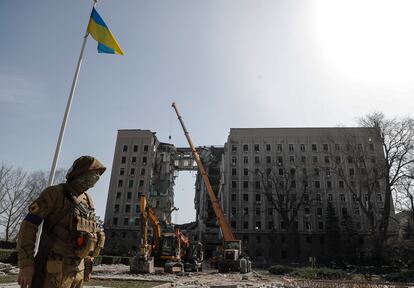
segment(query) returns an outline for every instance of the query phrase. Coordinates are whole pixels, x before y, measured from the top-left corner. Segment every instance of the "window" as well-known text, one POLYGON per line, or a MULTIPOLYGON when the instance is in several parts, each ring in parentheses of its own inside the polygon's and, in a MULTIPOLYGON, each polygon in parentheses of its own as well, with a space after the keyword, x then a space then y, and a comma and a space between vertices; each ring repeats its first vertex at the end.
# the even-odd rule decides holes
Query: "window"
POLYGON ((269 164, 271 163, 271 157, 272 156, 268 155, 266 157, 266 163, 269 164))
POLYGON ((339 188, 342 188, 343 190, 344 186, 344 181, 341 180, 337 183, 339 184, 339 188))
POLYGON ((236 201, 237 197, 236 199, 236 194, 232 194, 231 197, 231 201, 236 201))
MULTIPOLYGON (((126 238, 127 237, 127 233, 126 232, 122 232, 122 238, 126 238)), ((124 220, 124 225, 128 225, 128 220, 126 224, 125 223, 125 218, 124 220)))
POLYGON ((311 147, 312 147, 312 151, 317 151, 317 144, 312 144, 311 147))
POLYGON ((133 185, 134 181, 133 180, 129 180, 128 184, 128 188, 133 188, 133 185))
POLYGON ((237 212, 236 207, 231 207, 231 215, 234 216, 235 216, 237 212))
POLYGON ((342 210, 342 216, 344 217, 348 216, 347 208, 346 207, 342 207, 341 212, 342 210))
POLYGON ((117 192, 116 197, 116 199, 120 199, 121 196, 121 192, 117 192))
POLYGON ((254 144, 254 150, 255 152, 259 152, 260 151, 260 147, 259 144, 254 144))
POLYGON ((144 149, 143 150, 144 152, 148 152, 148 147, 149 149, 148 145, 144 145, 144 149))
POLYGON ((114 208, 114 212, 116 213, 119 212, 119 204, 115 204, 114 208))
POLYGON ((301 161, 302 163, 306 163, 306 156, 301 156, 301 161))
POLYGON ((268 208, 268 215, 271 215, 269 216, 273 215, 273 208, 268 208))
POLYGON ((382 202, 383 201, 382 196, 383 195, 379 193, 375 196, 377 197, 377 202, 382 202))
POLYGON ((147 163, 147 158, 145 155, 142 159, 142 165, 146 165, 147 163))
POLYGON ((248 145, 246 144, 243 145, 243 150, 244 152, 248 152, 248 145))
POLYGON ((248 229, 248 221, 244 221, 243 223, 243 227, 244 229, 248 229))
POLYGON ((125 170, 126 169, 122 168, 121 167, 119 175, 121 175, 121 176, 125 174, 125 170))
POLYGON ((332 202, 333 200, 333 194, 328 194, 328 202, 332 202))
POLYGON ((355 171, 354 168, 349 168, 349 174, 350 176, 354 176, 355 175, 355 171))
POLYGON ((317 209, 317 214, 318 216, 322 216, 322 209, 323 208, 319 207, 317 209))
POLYGON ((376 163, 376 157, 375 156, 371 156, 370 159, 371 163, 374 163, 372 164, 376 163))
POLYGON ((256 221, 255 229, 257 230, 261 230, 261 221, 256 221))
POLYGON ((123 145, 123 150, 121 151, 126 152, 127 152, 128 148, 128 145, 123 145))
POLYGON ((345 195, 344 194, 340 194, 340 198, 341 202, 345 202, 346 200, 345 199, 345 195))
POLYGON ((315 176, 319 176, 320 175, 320 171, 319 168, 314 168, 314 174, 315 176))
POLYGON ((301 152, 305 152, 306 151, 306 147, 305 144, 300 144, 300 150, 301 152))
POLYGON ((243 158, 243 162, 244 164, 248 164, 249 160, 248 162, 248 156, 244 156, 243 158))
POLYGON ((312 156, 312 159, 313 163, 318 163, 318 157, 316 156, 312 156))
POLYGON ((234 230, 235 229, 237 228, 236 221, 232 220, 234 221, 231 221, 231 226, 234 230))
POLYGON ((236 176, 237 174, 237 169, 236 168, 232 168, 232 176, 236 176))
POLYGON ((369 149, 370 151, 374 151, 374 144, 372 143, 369 144, 369 149))
POLYGON ((134 145, 133 148, 133 152, 137 152, 138 150, 138 145, 134 145))
POLYGON ((118 225, 118 218, 114 217, 113 220, 113 225, 116 226, 118 225))
POLYGON ((325 163, 328 164, 330 163, 330 159, 329 156, 325 156, 324 159, 325 163))
POLYGON ((125 164, 126 162, 126 158, 127 157, 123 156, 121 158, 121 164, 125 164))
POLYGON ((266 144, 266 151, 271 151, 271 145, 270 144, 266 144))
POLYGON ((139 180, 139 187, 143 187, 144 185, 144 180, 139 180))
POLYGON ((341 148, 340 144, 335 144, 335 149, 336 151, 340 151, 341 149, 341 148))
POLYGON ((118 187, 122 187, 123 185, 123 180, 118 180, 118 187))
POLYGON ((249 194, 243 194, 243 199, 244 201, 248 201, 249 200, 248 197, 249 199, 248 195, 249 194))
POLYGON ((277 150, 278 152, 282 152, 283 151, 283 147, 282 144, 277 144, 277 150))
POLYGON ((279 156, 278 158, 277 156, 277 162, 279 165, 283 165, 283 157, 279 156))
POLYGON ((248 207, 244 207, 243 210, 243 215, 248 215, 248 207))
POLYGON ((279 168, 278 170, 278 174, 281 176, 285 175, 284 174, 284 169, 283 168, 279 168))
POLYGON ((315 181, 314 184, 315 188, 319 189, 320 187, 320 181, 315 181))
POLYGON ((323 145, 323 150, 325 151, 329 151, 329 145, 325 143, 323 145))
MULTIPOLYGON (((323 230, 324 228, 324 223, 322 222, 318 222, 318 228, 319 230, 323 230)), ((324 238, 322 236, 324 235, 321 235, 320 242, 322 245, 324 242, 324 238)))
POLYGON ((232 152, 237 152, 237 146, 236 145, 232 145, 232 152))
POLYGON ((132 157, 131 163, 133 164, 131 165, 135 165, 137 161, 137 157, 133 156, 135 157, 132 157))
POLYGON ((255 158, 254 162, 255 160, 255 164, 259 164, 260 162, 260 156, 255 156, 254 160, 255 158))
POLYGON ((243 171, 244 176, 248 176, 248 169, 246 168, 244 168, 243 171))
POLYGON ((256 208, 255 210, 255 214, 258 215, 260 215, 261 211, 260 212, 260 208, 256 208))
POLYGON ((290 157, 289 155, 289 161, 291 164, 295 163, 295 158, 292 154, 290 157))
POLYGON ((131 191, 130 193, 129 191, 127 194, 127 200, 130 200, 132 195, 131 191))
POLYGON ((289 144, 288 147, 289 151, 292 152, 294 151, 294 145, 293 144, 289 144))
POLYGON ((360 212, 359 207, 354 207, 354 214, 356 215, 360 215, 360 212))
POLYGON ((125 206, 125 213, 129 213, 130 211, 130 205, 128 204, 126 205, 125 206))
POLYGON ((135 218, 135 223, 134 221, 136 227, 137 226, 140 224, 139 219, 140 218, 135 218))
POLYGON ((332 189, 332 181, 327 181, 327 187, 328 189, 332 189))
POLYGON ((237 182, 236 181, 232 181, 232 187, 233 189, 237 188, 237 182))
POLYGON ((236 165, 237 163, 237 157, 236 156, 232 156, 232 165, 236 165))
POLYGON ((363 149, 363 145, 362 144, 358 144, 357 147, 358 151, 362 151, 363 149))
POLYGON ((304 211, 305 215, 310 215, 310 208, 309 207, 305 207, 304 211))
POLYGON ((135 205, 135 211, 136 213, 140 213, 140 205, 136 204, 138 205, 135 205))
POLYGON ((255 181, 255 189, 260 189, 260 185, 261 187, 260 182, 260 181, 255 181))
MULTIPOLYGON (((124 226, 128 226, 129 222, 129 219, 128 218, 124 218, 123 226, 124 224, 124 226)), ((124 232, 122 233, 125 233, 125 236, 122 237, 125 238, 126 234, 125 232, 124 232)))
POLYGON ((249 182, 247 181, 243 181, 243 187, 244 189, 248 189, 248 188, 249 184, 248 186, 249 182))
POLYGON ((319 194, 316 194, 316 200, 317 202, 321 202, 321 194, 317 193, 319 194))
POLYGON ((331 169, 330 168, 326 168, 325 171, 325 175, 328 177, 332 176, 331 175, 331 169))

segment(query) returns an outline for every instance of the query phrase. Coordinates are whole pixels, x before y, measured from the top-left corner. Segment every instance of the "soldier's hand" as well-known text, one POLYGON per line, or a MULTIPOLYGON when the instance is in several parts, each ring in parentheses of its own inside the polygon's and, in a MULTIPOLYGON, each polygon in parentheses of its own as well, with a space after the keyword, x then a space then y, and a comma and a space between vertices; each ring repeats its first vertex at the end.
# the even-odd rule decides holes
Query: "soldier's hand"
POLYGON ((20 269, 18 277, 18 284, 23 288, 30 288, 32 283, 32 279, 34 274, 34 266, 32 265, 30 265, 20 269))

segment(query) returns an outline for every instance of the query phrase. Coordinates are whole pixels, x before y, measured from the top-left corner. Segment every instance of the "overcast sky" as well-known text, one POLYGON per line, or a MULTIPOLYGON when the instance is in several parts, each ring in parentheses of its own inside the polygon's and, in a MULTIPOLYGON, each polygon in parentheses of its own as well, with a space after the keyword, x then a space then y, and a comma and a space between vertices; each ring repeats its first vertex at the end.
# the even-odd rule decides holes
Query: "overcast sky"
MULTIPOLYGON (((355 126, 357 117, 375 111, 382 111, 388 116, 414 116, 414 1, 349 0, 345 1, 209 0, 101 0, 96 7, 124 51, 124 56, 97 54, 95 41, 90 37, 86 47, 83 63, 58 166, 68 168, 77 156, 87 154, 94 155, 109 168, 92 192, 99 215, 104 215, 117 130, 129 128, 153 130, 161 141, 167 142, 170 134, 175 145, 185 147, 186 141, 171 106, 172 100, 177 103, 195 145, 224 145, 231 127, 274 127, 355 126)), ((93 1, 81 0, 62 1, 50 0, 0 0, 0 162, 30 171, 45 170, 50 168, 67 99, 93 1)), ((193 220, 194 177, 182 172, 176 187, 176 204, 181 210, 172 218, 180 223, 193 220)))

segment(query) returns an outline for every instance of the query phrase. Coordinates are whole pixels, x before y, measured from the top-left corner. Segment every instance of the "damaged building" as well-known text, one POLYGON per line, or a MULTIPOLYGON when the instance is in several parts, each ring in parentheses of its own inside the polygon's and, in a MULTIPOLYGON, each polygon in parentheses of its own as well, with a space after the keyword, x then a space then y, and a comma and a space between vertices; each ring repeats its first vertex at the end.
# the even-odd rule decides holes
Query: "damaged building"
MULTIPOLYGON (((197 147, 214 191, 230 224, 238 238, 242 240, 244 250, 256 263, 300 261, 306 261, 310 258, 326 259, 326 237, 327 205, 332 204, 336 217, 341 221, 352 223, 357 235, 355 250, 359 257, 365 257, 369 253, 369 224, 362 205, 372 205, 376 218, 382 211, 385 194, 385 184, 382 179, 375 179, 371 190, 360 183, 368 171, 375 170, 384 158, 382 147, 376 136, 377 131, 372 128, 232 128, 224 146, 197 147), (298 236, 295 256, 289 249, 288 227, 293 227, 298 236), (290 205, 290 210, 282 217, 281 202, 290 205), (363 169, 360 165, 362 155, 368 164, 363 169)), ((148 195, 150 205, 163 223, 171 223, 171 212, 174 208, 174 181, 180 171, 197 171, 195 163, 192 158, 190 149, 159 142, 154 133, 148 130, 119 130, 116 144, 105 217, 106 247, 107 251, 114 254, 125 254, 137 251, 140 233, 140 216, 137 198, 140 193, 148 195)), ((201 176, 197 174, 194 195, 196 223, 181 226, 191 239, 201 241, 204 245, 206 259, 210 258, 221 243, 221 235, 201 176)), ((390 223, 389 234, 397 234, 395 223, 390 223)), ((391 217, 395 213, 392 206, 391 217)))

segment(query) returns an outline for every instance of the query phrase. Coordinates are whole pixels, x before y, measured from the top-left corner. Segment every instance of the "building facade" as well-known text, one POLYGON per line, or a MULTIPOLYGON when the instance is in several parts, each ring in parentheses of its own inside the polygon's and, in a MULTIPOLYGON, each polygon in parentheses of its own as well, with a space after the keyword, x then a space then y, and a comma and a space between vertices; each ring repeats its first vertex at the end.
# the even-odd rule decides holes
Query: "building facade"
MULTIPOLYGON (((367 213, 378 219, 384 202, 385 184, 380 177, 376 177, 384 159, 382 146, 377 137, 378 130, 370 128, 231 128, 225 147, 197 147, 214 190, 222 206, 224 213, 238 238, 242 240, 244 250, 256 262, 306 261, 311 257, 326 259, 326 245, 327 205, 331 203, 340 222, 346 222, 355 229, 357 236, 357 252, 360 257, 367 256, 371 244, 368 240, 372 226, 367 213), (292 255, 289 249, 288 227, 293 227, 298 236, 297 255, 292 255), (281 204, 289 206, 285 216, 281 204)), ((123 254, 127 251, 136 251, 140 234, 140 216, 137 198, 140 193, 148 195, 150 205, 155 209, 158 216, 164 223, 171 223, 171 211, 174 205, 174 180, 178 172, 184 170, 197 170, 188 148, 178 148, 171 144, 160 143, 153 132, 146 130, 119 130, 115 150, 105 218, 105 230, 107 234, 107 250, 117 254, 123 254)), ((221 244, 221 236, 202 178, 197 175, 194 198, 197 226, 190 238, 204 242, 206 259, 210 257, 217 246, 221 244)), ((390 234, 396 233, 396 225, 390 223, 390 234)), ((395 213, 392 207, 391 216, 395 213)))

